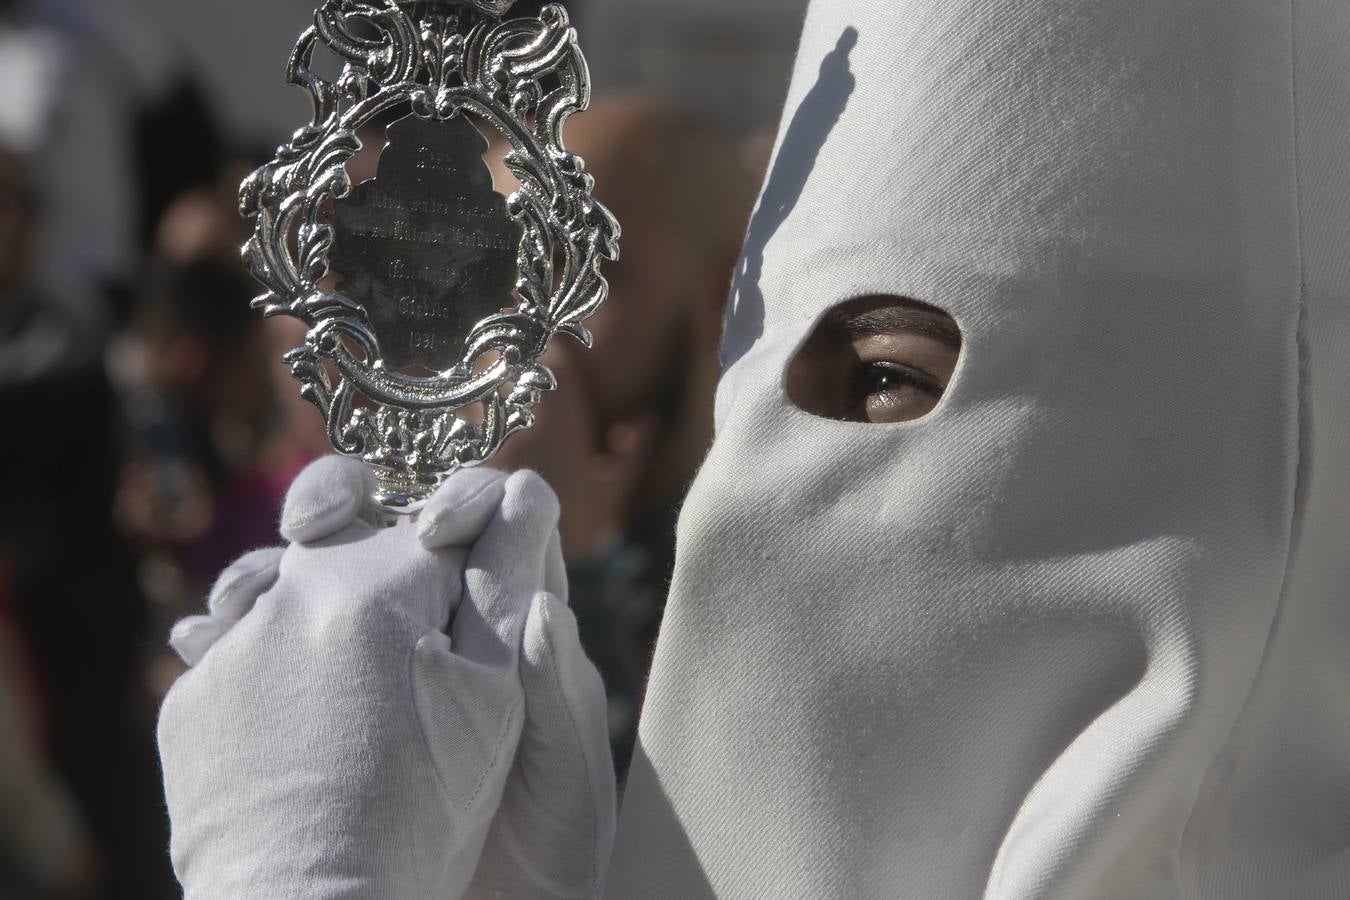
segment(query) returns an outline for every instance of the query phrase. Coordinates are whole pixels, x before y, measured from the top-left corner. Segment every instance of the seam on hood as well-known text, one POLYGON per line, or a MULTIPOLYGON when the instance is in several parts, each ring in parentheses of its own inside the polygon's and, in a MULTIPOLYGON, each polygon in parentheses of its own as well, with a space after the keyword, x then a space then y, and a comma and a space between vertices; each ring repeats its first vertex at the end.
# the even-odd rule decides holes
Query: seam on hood
POLYGON ((1289 0, 1290 50, 1289 92, 1291 101, 1292 159, 1294 194, 1296 264, 1298 273, 1297 320, 1294 339, 1297 365, 1297 436, 1290 518, 1287 534, 1285 559, 1280 590, 1260 658, 1245 697, 1209 764, 1205 768, 1173 853, 1181 886, 1188 886, 1189 878, 1182 866, 1181 853, 1188 840, 1199 807, 1206 795, 1205 788, 1217 768, 1224 764, 1238 728, 1244 722, 1269 661, 1285 613, 1304 516, 1312 456, 1311 387, 1311 352, 1308 334, 1307 281, 1304 247, 1305 230, 1300 139, 1300 112, 1298 102, 1298 32, 1299 0, 1289 0))

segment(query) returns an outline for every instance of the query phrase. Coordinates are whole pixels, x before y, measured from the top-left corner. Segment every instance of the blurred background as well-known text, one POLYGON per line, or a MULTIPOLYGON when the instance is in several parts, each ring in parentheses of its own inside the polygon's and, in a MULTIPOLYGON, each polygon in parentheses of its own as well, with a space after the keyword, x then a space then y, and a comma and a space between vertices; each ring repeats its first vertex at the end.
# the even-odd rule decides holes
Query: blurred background
MULTIPOLYGON (((216 572, 247 549, 275 543, 278 508, 291 477, 327 447, 318 414, 300 399, 278 357, 300 338, 296 322, 260 319, 247 305, 256 291, 237 259, 249 229, 236 212, 237 185, 310 115, 305 94, 283 83, 283 67, 296 36, 310 22, 315 0, 0 0, 0 899, 175 897, 153 734, 156 708, 182 666, 164 647, 170 623, 199 610, 216 572)), ((568 0, 597 86, 593 111, 573 121, 566 138, 598 177, 597 194, 624 223, 623 261, 608 270, 613 298, 595 319, 596 353, 559 345, 549 351, 563 387, 545 401, 536 430, 514 438, 498 464, 539 469, 561 495, 564 545, 583 639, 606 679, 616 763, 625 770, 673 558, 674 522, 681 498, 709 442, 723 304, 741 237, 768 160, 805 1, 788 0, 568 0)), ((374 174, 373 153, 353 166, 374 174)), ((539 9, 521 0, 515 15, 539 9)))

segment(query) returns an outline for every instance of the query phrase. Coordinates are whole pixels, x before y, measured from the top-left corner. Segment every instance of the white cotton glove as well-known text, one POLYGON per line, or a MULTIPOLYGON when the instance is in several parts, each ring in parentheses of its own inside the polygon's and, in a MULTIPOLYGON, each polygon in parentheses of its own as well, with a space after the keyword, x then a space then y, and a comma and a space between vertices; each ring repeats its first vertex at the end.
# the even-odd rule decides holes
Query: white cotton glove
MULTIPOLYGON (((521 672, 524 686, 526 715, 516 759, 472 884, 465 896, 474 900, 570 900, 600 897, 615 835, 616 807, 615 776, 609 742, 606 698, 601 678, 581 648, 575 619, 568 607, 553 595, 538 595, 526 625, 521 672)), ((554 543, 557 566, 562 566, 561 552, 554 543)))
MULTIPOLYGON (((537 835, 547 843, 527 848, 542 891, 510 896, 585 896, 598 890, 598 879, 572 894, 578 853, 595 860, 587 869, 603 870, 613 830, 613 788, 597 776, 609 767, 603 727, 603 692, 576 639, 556 543, 557 500, 536 475, 469 471, 456 474, 433 497, 418 519, 387 529, 374 527, 370 475, 358 464, 334 456, 302 472, 288 498, 281 528, 291 547, 251 553, 222 574, 209 599, 210 615, 180 622, 171 641, 193 668, 173 687, 161 713, 160 742, 173 832, 171 854, 188 898, 455 898, 464 894, 491 828, 494 841, 537 835)), ((491 859, 514 858, 507 848, 491 859)))

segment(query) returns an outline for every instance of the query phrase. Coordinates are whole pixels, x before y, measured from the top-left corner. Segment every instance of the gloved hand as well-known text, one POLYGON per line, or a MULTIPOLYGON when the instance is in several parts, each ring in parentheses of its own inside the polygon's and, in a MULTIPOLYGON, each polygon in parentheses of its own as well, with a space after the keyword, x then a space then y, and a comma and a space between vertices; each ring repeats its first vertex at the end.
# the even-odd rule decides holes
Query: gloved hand
MULTIPOLYGON (((577 856, 589 859, 585 872, 602 872, 613 830, 613 790, 604 731, 604 699, 597 675, 581 653, 565 596, 556 532, 557 502, 536 475, 469 471, 456 474, 431 500, 417 521, 376 528, 369 474, 355 462, 329 457, 301 473, 287 500, 282 529, 290 548, 250 553, 223 574, 209 597, 210 615, 180 622, 171 641, 193 668, 172 689, 161 713, 160 740, 173 833, 171 854, 188 898, 449 898, 463 895, 491 829, 496 861, 527 853, 533 878, 517 896, 584 896, 598 892, 598 875, 586 884, 574 880, 577 856)), ((486 863, 479 875, 488 890, 505 883, 486 863)))

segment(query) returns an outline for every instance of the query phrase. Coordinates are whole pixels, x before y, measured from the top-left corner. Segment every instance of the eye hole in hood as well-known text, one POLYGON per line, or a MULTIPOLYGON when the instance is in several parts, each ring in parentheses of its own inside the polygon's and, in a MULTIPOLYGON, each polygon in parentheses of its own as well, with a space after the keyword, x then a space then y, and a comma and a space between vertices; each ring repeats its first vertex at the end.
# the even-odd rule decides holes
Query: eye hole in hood
POLYGON ((869 296, 845 302, 827 312, 788 367, 787 384, 789 398, 800 409, 823 418, 874 424, 889 424, 917 420, 931 412, 941 400, 954 373, 962 348, 962 334, 953 317, 934 307, 906 298, 891 296, 869 296))

